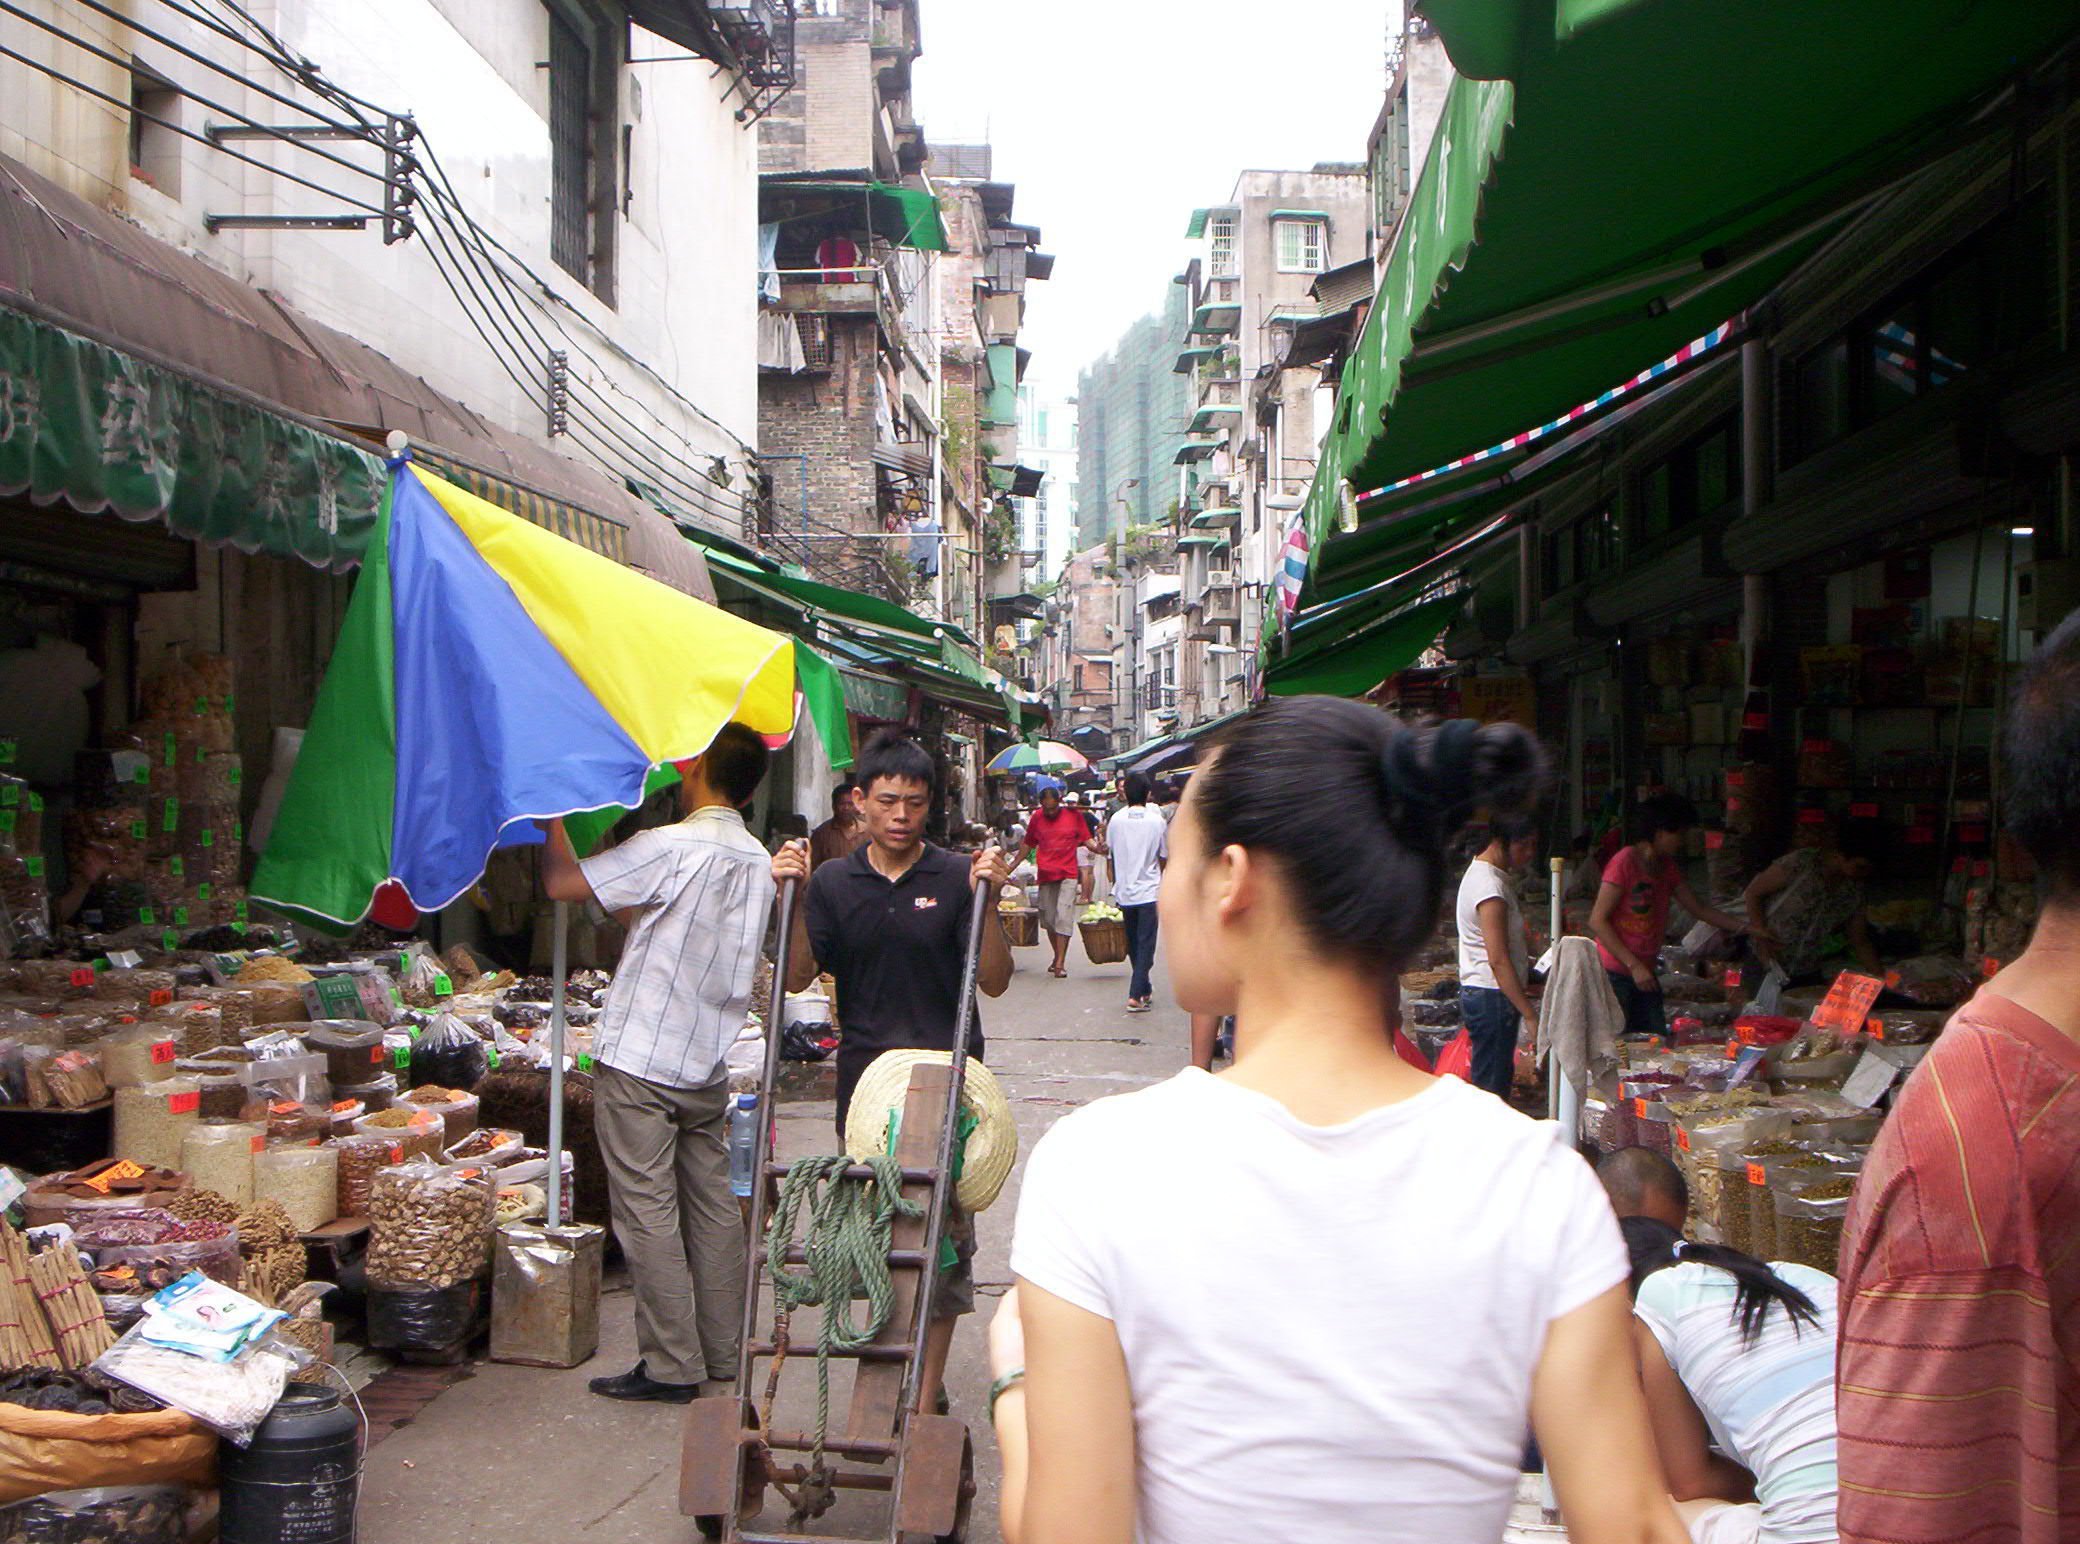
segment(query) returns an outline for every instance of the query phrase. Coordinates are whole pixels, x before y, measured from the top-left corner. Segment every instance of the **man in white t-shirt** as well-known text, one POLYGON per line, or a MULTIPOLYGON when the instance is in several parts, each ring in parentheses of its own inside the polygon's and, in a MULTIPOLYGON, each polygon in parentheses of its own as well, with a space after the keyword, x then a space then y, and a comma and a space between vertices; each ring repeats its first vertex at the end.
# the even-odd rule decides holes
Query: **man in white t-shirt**
POLYGON ((1157 901, 1163 865, 1168 856, 1168 824, 1150 802, 1151 782, 1145 774, 1129 773, 1124 781, 1125 806, 1109 818, 1104 833, 1114 899, 1125 919, 1131 968, 1128 1012, 1147 1013, 1152 1007, 1152 969, 1157 937, 1157 901))

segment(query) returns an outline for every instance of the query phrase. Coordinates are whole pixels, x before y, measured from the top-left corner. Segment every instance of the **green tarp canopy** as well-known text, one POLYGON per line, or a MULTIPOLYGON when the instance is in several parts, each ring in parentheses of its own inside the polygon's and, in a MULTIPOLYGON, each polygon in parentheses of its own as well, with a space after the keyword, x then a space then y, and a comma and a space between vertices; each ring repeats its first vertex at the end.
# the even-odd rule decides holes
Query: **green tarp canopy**
POLYGON ((1318 647, 1297 649, 1287 656, 1271 658, 1264 672, 1265 690, 1272 695, 1320 694, 1347 697, 1363 694, 1388 677, 1410 667, 1432 645, 1467 602, 1470 590, 1422 603, 1357 630, 1342 630, 1318 647))
POLYGON ((1969 110, 2074 29, 2072 9, 2035 0, 1835 0, 1824 6, 1783 0, 1431 0, 1425 8, 1459 69, 1365 328, 1349 362, 1307 513, 1315 560, 1305 600, 1362 586, 1389 572, 1393 558, 1352 549, 1334 528, 1339 480, 1365 494, 1544 424, 1697 339, 1768 292, 1859 204, 1954 142, 1969 110))
POLYGON ((343 570, 358 564, 377 526, 388 479, 380 458, 354 445, 63 329, 0 305, 0 494, 66 504, 85 513, 111 512, 128 521, 160 521, 180 536, 343 570))
POLYGON ((768 193, 829 195, 836 210, 848 199, 864 204, 867 226, 876 235, 895 244, 930 251, 949 250, 936 198, 927 192, 877 182, 812 179, 774 178, 767 178, 763 186, 768 193))

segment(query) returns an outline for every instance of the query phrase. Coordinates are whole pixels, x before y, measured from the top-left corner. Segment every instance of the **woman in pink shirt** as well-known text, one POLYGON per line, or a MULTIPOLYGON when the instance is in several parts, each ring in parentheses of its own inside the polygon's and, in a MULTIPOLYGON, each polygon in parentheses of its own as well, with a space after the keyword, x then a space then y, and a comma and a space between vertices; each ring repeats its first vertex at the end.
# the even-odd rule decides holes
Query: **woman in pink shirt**
POLYGON ((1666 793, 1645 799, 1635 808, 1628 826, 1629 843, 1615 854, 1605 867, 1589 924, 1626 1019, 1626 1035, 1666 1034, 1666 1017, 1655 964, 1666 934, 1670 899, 1679 900, 1690 915, 1734 934, 1751 932, 1748 922, 1700 902, 1674 863, 1687 831, 1697 823, 1697 812, 1688 799, 1666 793))

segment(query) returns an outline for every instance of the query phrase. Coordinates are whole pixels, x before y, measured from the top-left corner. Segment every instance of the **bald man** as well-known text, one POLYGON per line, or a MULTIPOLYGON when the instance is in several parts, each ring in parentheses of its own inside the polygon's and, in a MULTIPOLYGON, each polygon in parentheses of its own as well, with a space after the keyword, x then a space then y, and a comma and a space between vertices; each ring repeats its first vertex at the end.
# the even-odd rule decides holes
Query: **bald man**
POLYGON ((1639 1145, 1614 1150, 1599 1162, 1596 1171, 1620 1220, 1634 1216, 1651 1218, 1682 1232, 1688 1215, 1689 1187, 1679 1168, 1666 1156, 1639 1145))

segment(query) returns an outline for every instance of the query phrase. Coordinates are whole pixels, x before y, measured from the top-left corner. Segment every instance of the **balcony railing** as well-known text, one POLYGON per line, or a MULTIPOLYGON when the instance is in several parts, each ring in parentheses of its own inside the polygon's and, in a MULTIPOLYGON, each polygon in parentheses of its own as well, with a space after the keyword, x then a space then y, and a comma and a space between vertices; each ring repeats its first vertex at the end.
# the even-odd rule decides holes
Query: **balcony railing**
POLYGON ((784 91, 795 84, 794 15, 788 0, 711 0, 710 13, 742 64, 746 80, 762 89, 784 91))

